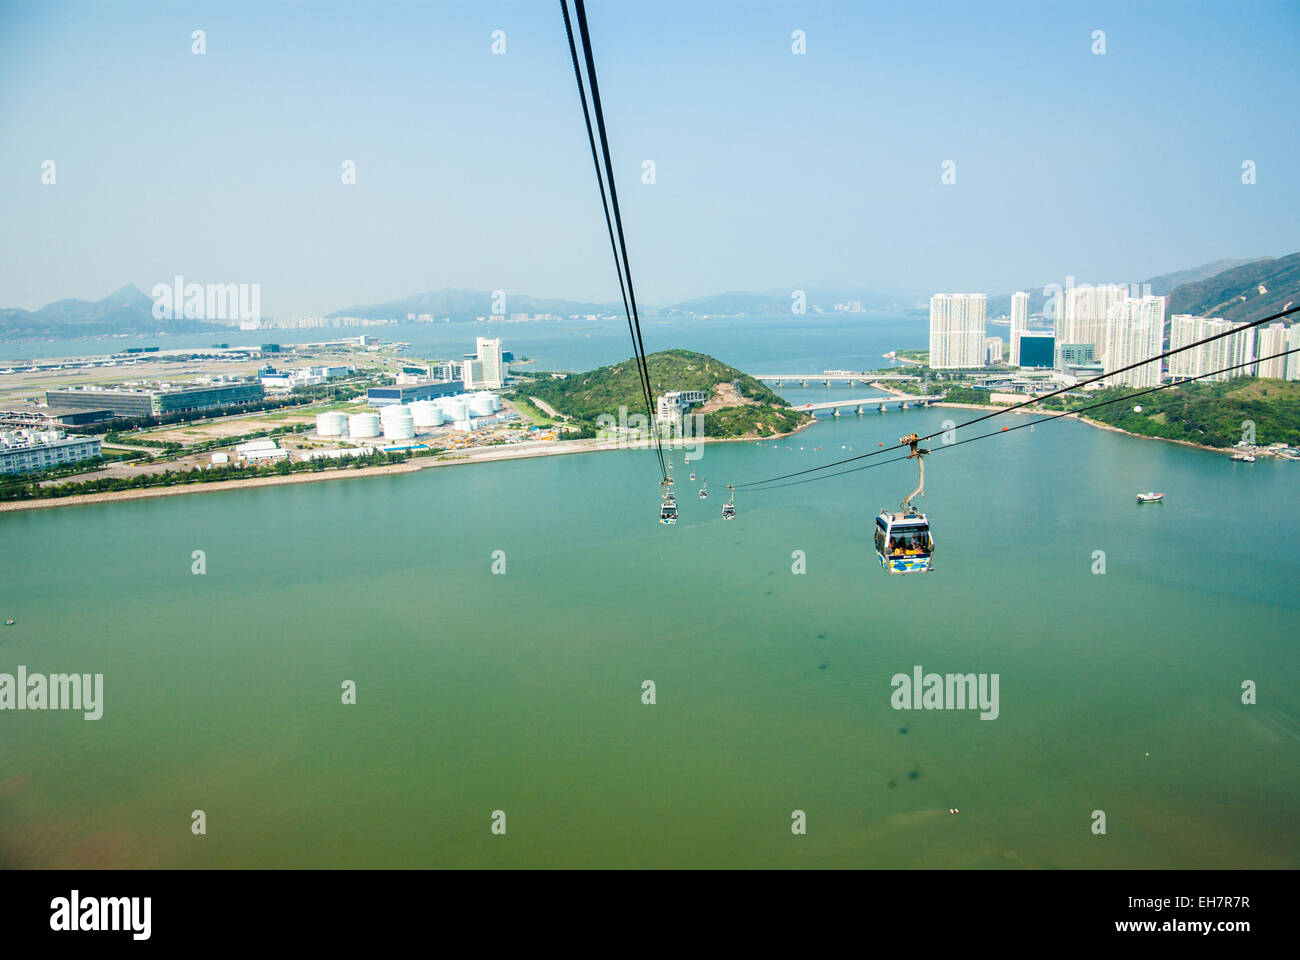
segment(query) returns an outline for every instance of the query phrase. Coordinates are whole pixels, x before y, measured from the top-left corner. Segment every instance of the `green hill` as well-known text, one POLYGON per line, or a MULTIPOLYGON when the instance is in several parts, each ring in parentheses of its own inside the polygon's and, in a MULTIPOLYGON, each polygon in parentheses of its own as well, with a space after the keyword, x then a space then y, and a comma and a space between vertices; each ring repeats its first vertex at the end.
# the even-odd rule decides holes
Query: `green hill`
MULTIPOLYGON (((1136 434, 1184 441, 1224 448, 1235 445, 1243 436, 1243 421, 1254 420, 1257 442, 1262 446, 1281 442, 1300 446, 1300 382, 1248 377, 1217 383, 1192 383, 1145 396, 1133 403, 1116 403, 1088 413, 1088 417, 1136 434), (1133 412, 1136 405, 1143 407, 1141 413, 1133 412)), ((1098 392, 1089 402, 1123 394, 1128 391, 1098 392)))
MULTIPOLYGON (((654 397, 669 391, 699 390, 708 392, 709 400, 703 409, 705 436, 717 437, 770 436, 788 432, 809 421, 809 416, 790 409, 786 401, 759 381, 711 356, 680 349, 657 352, 646 357, 654 397)), ((535 380, 520 388, 520 395, 540 398, 559 412, 593 429, 599 415, 618 417, 621 406, 631 414, 646 412, 636 361, 631 360, 558 379, 535 380)))
POLYGON ((1187 314, 1205 317, 1219 317, 1236 322, 1257 320, 1300 303, 1300 252, 1282 258, 1259 260, 1228 270, 1207 279, 1177 287, 1170 295, 1166 315, 1187 314))

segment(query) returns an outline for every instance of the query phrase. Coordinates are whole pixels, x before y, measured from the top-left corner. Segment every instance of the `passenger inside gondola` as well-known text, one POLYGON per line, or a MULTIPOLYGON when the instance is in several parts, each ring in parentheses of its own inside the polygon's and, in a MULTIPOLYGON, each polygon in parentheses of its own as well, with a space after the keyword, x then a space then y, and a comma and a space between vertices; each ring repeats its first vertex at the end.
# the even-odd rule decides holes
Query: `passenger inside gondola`
POLYGON ((892 542, 892 556, 913 556, 927 553, 928 533, 923 529, 904 529, 894 531, 892 542))

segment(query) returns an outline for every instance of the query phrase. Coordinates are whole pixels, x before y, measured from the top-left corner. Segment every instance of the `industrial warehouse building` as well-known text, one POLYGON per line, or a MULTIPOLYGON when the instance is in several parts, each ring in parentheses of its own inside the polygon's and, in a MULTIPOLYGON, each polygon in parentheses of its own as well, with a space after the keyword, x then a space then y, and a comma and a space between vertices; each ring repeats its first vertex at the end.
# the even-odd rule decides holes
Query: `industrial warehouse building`
POLYGON ((103 388, 91 386, 46 391, 46 403, 51 407, 81 410, 111 410, 115 417, 146 417, 201 410, 257 402, 265 398, 264 390, 260 382, 238 381, 179 387, 103 388))
POLYGON ((0 432, 0 473, 19 473, 59 466, 101 456, 101 440, 97 437, 68 437, 57 431, 19 430, 0 432))
POLYGON ((401 403, 409 403, 419 400, 429 400, 459 394, 464 387, 460 381, 428 381, 430 382, 381 387, 372 387, 367 390, 367 400, 371 405, 380 406, 401 403))
POLYGON ((289 458, 289 451, 278 446, 275 440, 268 438, 261 438, 235 445, 234 449, 239 460, 255 463, 270 462, 287 459, 289 458))
POLYGON ((0 407, 0 429, 28 428, 39 430, 46 430, 87 425, 114 418, 112 412, 106 409, 89 409, 67 410, 23 403, 0 407))

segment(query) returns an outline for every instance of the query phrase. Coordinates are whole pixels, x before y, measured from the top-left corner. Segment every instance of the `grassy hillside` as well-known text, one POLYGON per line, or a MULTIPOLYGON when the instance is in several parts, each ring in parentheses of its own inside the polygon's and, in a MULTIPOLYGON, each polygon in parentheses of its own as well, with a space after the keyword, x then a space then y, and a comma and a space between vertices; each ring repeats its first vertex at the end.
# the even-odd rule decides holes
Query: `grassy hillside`
MULTIPOLYGON (((1142 282, 1143 287, 1149 286, 1153 295, 1164 296, 1180 286, 1209 279, 1228 270, 1269 258, 1245 259, 1224 258, 1184 270, 1152 277, 1142 282)), ((988 315, 992 317, 1009 314, 1011 302, 1011 293, 989 296, 987 303, 988 315)), ((1030 314, 1043 312, 1046 298, 1043 284, 1032 284, 1018 288, 1030 293, 1030 314)), ((1092 284, 1111 282, 1103 278, 1084 278, 1092 284)))
POLYGON ((1300 303, 1300 252, 1286 257, 1256 261, 1226 271, 1210 278, 1178 287, 1170 295, 1166 315, 1191 314, 1196 316, 1219 317, 1233 321, 1250 321, 1259 319, 1300 303))
POLYGON ((1266 262, 1269 258, 1255 258, 1245 259, 1223 258, 1200 266, 1154 277, 1144 282, 1143 286, 1150 285, 1152 295, 1164 296, 1181 286, 1208 280, 1230 270, 1252 263, 1266 262))
MULTIPOLYGON (((691 351, 678 349, 659 352, 646 357, 654 397, 672 390, 704 390, 715 400, 704 420, 705 435, 722 437, 759 436, 788 432, 807 420, 805 415, 791 410, 785 400, 757 380, 715 358, 691 351), (722 402, 718 387, 729 394, 734 387, 735 403, 722 402)), ((618 417, 621 406, 631 413, 644 413, 645 405, 636 363, 631 360, 558 379, 536 380, 520 390, 522 395, 538 397, 563 414, 583 423, 593 424, 602 413, 618 417)))
POLYGON ((763 404, 727 407, 704 415, 703 430, 705 436, 723 438, 774 436, 791 432, 811 419, 810 415, 774 405, 763 404))
MULTIPOLYGON (((1117 403, 1086 414, 1091 418, 1142 435, 1194 442, 1216 447, 1229 447, 1242 440, 1244 420, 1254 420, 1257 441, 1261 446, 1283 442, 1300 446, 1300 382, 1250 378, 1240 378, 1226 383, 1193 383, 1142 397, 1132 403, 1117 403), (1134 413, 1134 405, 1142 406, 1142 413, 1134 413)), ((1098 393, 1093 401, 1130 392, 1121 390, 1098 393)))

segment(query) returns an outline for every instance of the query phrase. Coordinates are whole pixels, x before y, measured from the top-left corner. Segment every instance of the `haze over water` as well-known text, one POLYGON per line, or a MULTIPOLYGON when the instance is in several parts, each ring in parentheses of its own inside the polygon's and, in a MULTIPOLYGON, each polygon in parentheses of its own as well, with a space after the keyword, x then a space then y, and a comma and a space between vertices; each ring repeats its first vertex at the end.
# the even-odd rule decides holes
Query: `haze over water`
MULTIPOLYGON (((409 324, 355 328, 237 331, 159 337, 0 342, 0 361, 107 355, 132 347, 157 346, 162 350, 207 348, 216 343, 255 347, 263 343, 308 343, 370 335, 387 342, 398 341, 411 344, 406 354, 413 358, 458 358, 475 349, 475 336, 503 338, 503 348, 535 361, 531 369, 581 371, 627 359, 632 352, 625 321, 563 321, 558 322, 409 324)), ((880 355, 894 349, 926 349, 928 342, 928 315, 874 313, 855 315, 646 319, 641 322, 647 352, 681 346, 708 353, 751 373, 820 372, 826 369, 877 369, 887 365, 880 355), (763 365, 776 365, 783 369, 757 369, 763 365)), ((990 324, 990 335, 998 335, 999 327, 990 324)))
MULTIPOLYGON (((608 452, 0 515, 2 611, 18 623, 0 630, 0 671, 104 673, 104 718, 52 712, 0 712, 0 863, 6 866, 351 867, 481 866, 892 867, 1294 867, 1300 864, 1300 655, 1295 650, 1300 502, 1294 463, 1233 464, 1225 457, 1062 421, 933 454, 923 508, 934 521, 936 572, 888 578, 870 548, 873 515, 916 485, 907 463, 737 498, 737 520, 720 520, 723 484, 790 473, 975 414, 938 408, 827 420, 783 442, 710 444, 698 466, 712 496, 700 502, 677 453, 680 524, 658 525, 655 463, 647 451, 608 452), (892 710, 890 678, 919 664, 928 673, 999 673, 1000 713, 892 710), (1166 491, 1164 504, 1137 507, 1135 492, 1166 491), (790 834, 794 809, 807 811, 808 836, 790 834), (1242 681, 1258 683, 1258 705, 1241 705, 1242 681), (207 836, 190 834, 193 810, 207 812, 207 836), (492 836, 490 815, 505 810, 509 834, 492 836), (342 681, 357 682, 357 705, 340 704, 342 681), (207 575, 190 573, 194 549, 207 551, 207 575), (506 551, 507 574, 491 574, 492 551, 506 551), (641 683, 656 681, 657 704, 641 704, 641 683), (1107 835, 1092 835, 1092 812, 1106 811, 1107 835), (806 552, 807 574, 791 573, 794 550, 806 552), (1106 551, 1106 574, 1092 574, 1095 550, 1106 551)), ((684 341, 756 373, 786 346, 796 369, 872 365, 828 355, 795 359, 803 345, 741 329, 733 351, 684 341)), ((850 341, 860 357, 922 343, 864 337, 850 341)), ((788 391, 793 402, 865 394, 865 387, 788 391)))

